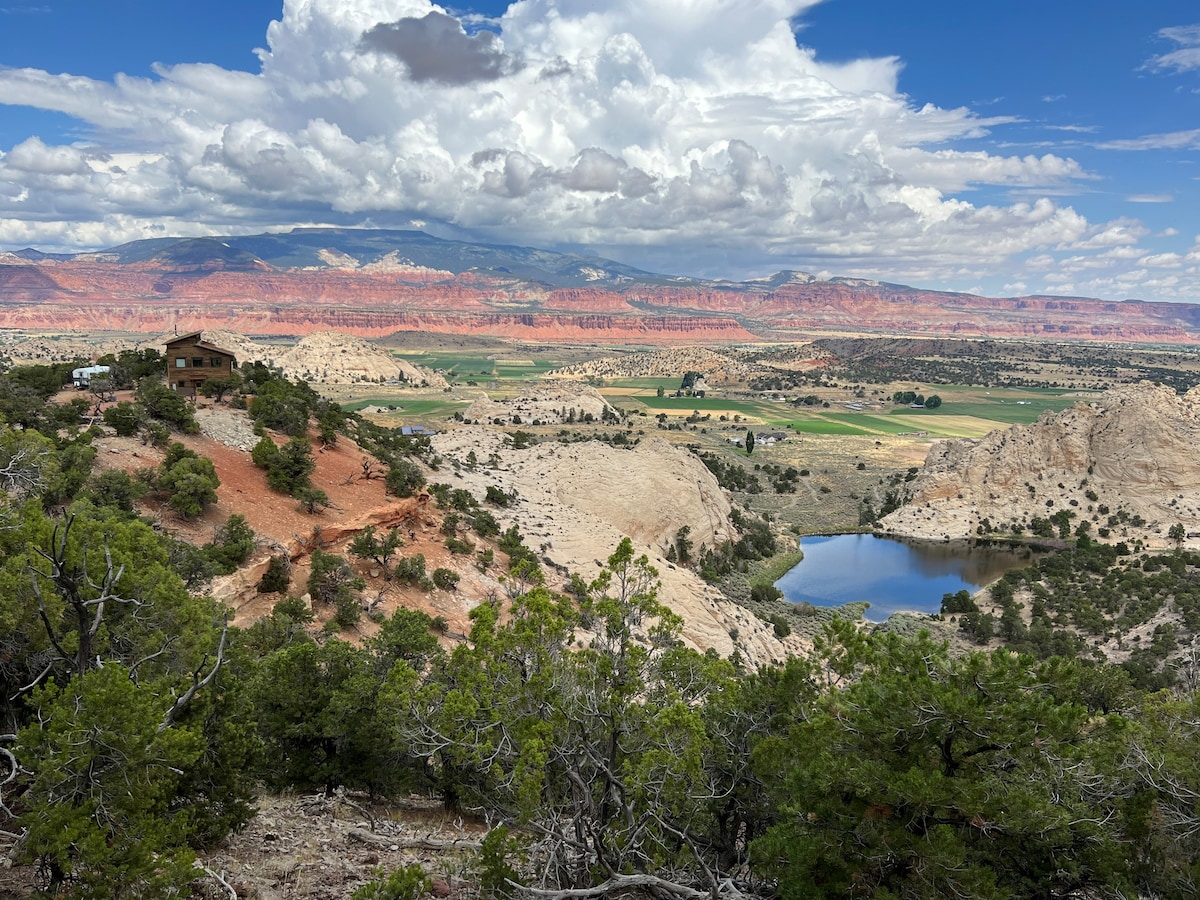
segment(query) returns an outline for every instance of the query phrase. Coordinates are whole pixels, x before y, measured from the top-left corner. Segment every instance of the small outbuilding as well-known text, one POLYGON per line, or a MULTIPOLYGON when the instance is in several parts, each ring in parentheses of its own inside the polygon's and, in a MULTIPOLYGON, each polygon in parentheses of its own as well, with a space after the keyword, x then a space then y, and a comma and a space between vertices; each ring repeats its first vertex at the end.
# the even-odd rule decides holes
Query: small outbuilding
POLYGON ((106 365, 93 365, 91 366, 77 368, 72 371, 72 378, 74 386, 81 389, 89 387, 91 379, 100 376, 107 376, 110 371, 110 367, 106 365))
POLYGON ((195 332, 190 334, 177 336, 166 342, 167 378, 168 386, 177 391, 194 397, 203 383, 210 379, 230 377, 237 368, 237 361, 234 354, 203 339, 203 332, 195 332))

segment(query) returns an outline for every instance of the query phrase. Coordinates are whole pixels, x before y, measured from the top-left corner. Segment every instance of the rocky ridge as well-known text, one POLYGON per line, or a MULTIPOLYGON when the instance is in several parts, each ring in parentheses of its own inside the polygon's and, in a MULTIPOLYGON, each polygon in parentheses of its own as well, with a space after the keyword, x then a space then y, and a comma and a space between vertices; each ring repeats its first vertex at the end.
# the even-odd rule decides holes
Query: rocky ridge
POLYGON ((485 396, 473 402, 464 413, 464 418, 469 422, 503 425, 537 424, 554 425, 584 420, 586 416, 597 422, 610 418, 616 422, 617 412, 594 388, 560 380, 537 386, 512 399, 498 400, 485 396))
POLYGON ((550 375, 574 377, 630 378, 649 377, 682 377, 683 373, 691 371, 699 372, 714 383, 741 382, 765 370, 762 366, 738 360, 716 350, 697 347, 680 347, 654 351, 632 353, 583 362, 553 370, 550 375))
POLYGON ((1188 535, 1185 546, 1200 547, 1200 468, 1194 452, 1200 437, 1200 387, 1179 395, 1169 388, 1145 382, 1116 388, 1058 413, 1044 413, 1036 423, 995 431, 978 440, 939 441, 931 447, 924 467, 911 485, 910 502, 881 521, 881 530, 900 536, 933 539, 972 537, 990 527, 1004 531, 1013 523, 1023 524, 1026 535, 1033 517, 1049 518, 1064 509, 1070 516, 1072 531, 1083 521, 1091 521, 1090 536, 1104 538, 1100 528, 1108 529, 1108 541, 1140 539, 1148 549, 1175 546, 1167 531, 1180 523, 1188 535))
POLYGON ((480 425, 445 432, 432 440, 438 453, 458 465, 451 483, 481 497, 492 484, 516 498, 509 508, 493 510, 503 528, 516 523, 530 546, 559 573, 576 572, 589 581, 625 535, 631 537, 638 552, 645 552, 662 577, 659 599, 684 619, 684 642, 701 650, 713 649, 725 657, 737 649, 749 666, 765 665, 806 649, 800 637, 776 638, 772 626, 728 599, 690 570, 666 561, 666 552, 681 526, 688 525, 694 546, 713 546, 735 534, 729 519, 731 506, 711 473, 697 458, 659 438, 644 440, 634 449, 619 449, 597 441, 565 444, 547 441, 522 450, 512 449, 503 434, 480 425), (467 455, 473 451, 479 461, 492 458, 492 465, 467 465, 467 455))
MULTIPOLYGON (((466 489, 482 501, 491 485, 513 497, 508 507, 488 506, 503 528, 515 524, 544 563, 549 587, 563 591, 571 571, 591 580, 625 535, 632 539, 639 553, 645 552, 662 577, 659 599, 684 619, 683 638, 687 645, 728 655, 736 649, 750 666, 764 665, 807 648, 803 637, 776 638, 772 626, 711 588, 691 570, 666 561, 666 551, 686 524, 694 547, 713 546, 733 536, 729 501, 710 472, 696 457, 658 438, 644 439, 636 448, 620 449, 596 440, 566 444, 551 440, 520 450, 498 429, 474 424, 434 436, 434 448, 444 461, 428 478, 466 489)), ((275 596, 259 594, 256 588, 272 553, 286 553, 293 565, 293 585, 303 585, 315 534, 326 549, 344 554, 348 543, 361 529, 399 527, 406 536, 405 554, 423 553, 429 568, 448 566, 461 577, 457 590, 424 592, 381 579, 369 566, 360 567, 369 584, 363 599, 374 599, 382 613, 402 604, 446 619, 452 632, 466 634, 472 607, 503 590, 501 566, 480 572, 472 555, 455 555, 446 550, 439 513, 428 495, 399 499, 386 495, 382 479, 357 478, 364 453, 347 438, 316 453, 313 483, 329 494, 331 507, 317 517, 303 513, 293 498, 270 491, 248 452, 258 440, 245 413, 220 404, 201 403, 196 412, 201 434, 180 438, 185 444, 213 461, 220 480, 217 504, 197 520, 186 522, 159 511, 163 526, 189 541, 204 543, 230 514, 242 514, 258 536, 261 551, 235 574, 214 579, 212 595, 234 609, 236 624, 247 624, 270 612, 275 596)), ((161 461, 162 452, 140 442, 137 438, 101 438, 97 466, 134 472, 161 461)), ((368 631, 374 626, 365 619, 359 627, 368 631)))
POLYGON ((442 376, 428 369, 415 366, 363 338, 331 331, 308 334, 294 346, 284 350, 275 358, 275 362, 289 378, 316 383, 405 382, 414 387, 444 388, 448 384, 442 376))

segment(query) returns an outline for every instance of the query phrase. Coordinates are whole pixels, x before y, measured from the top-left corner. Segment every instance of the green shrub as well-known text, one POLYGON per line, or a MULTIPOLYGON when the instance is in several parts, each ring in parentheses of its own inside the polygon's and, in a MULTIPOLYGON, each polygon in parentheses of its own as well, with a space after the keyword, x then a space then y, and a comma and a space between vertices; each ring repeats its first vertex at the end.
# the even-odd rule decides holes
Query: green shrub
POLYGON ((211 460, 198 455, 176 441, 168 449, 157 480, 157 488, 168 496, 168 506, 184 517, 194 517, 200 515, 208 505, 217 501, 216 489, 221 484, 211 460))
POLYGON ((148 488, 147 484, 132 477, 122 470, 109 470, 94 477, 89 484, 89 493, 93 501, 99 506, 111 507, 131 514, 134 510, 134 503, 144 495, 148 488))
POLYGON ((316 466, 308 439, 303 437, 291 439, 281 447, 277 447, 269 435, 264 435, 252 449, 251 458, 255 465, 265 470, 268 484, 273 490, 303 499, 304 492, 311 487, 309 479, 316 466))
POLYGON ((395 577, 400 581, 419 586, 426 578, 425 559, 423 554, 418 553, 411 557, 403 557, 398 560, 395 569, 395 577))
POLYGON ((393 871, 389 874, 380 869, 376 871, 374 879, 354 890, 351 895, 351 900, 415 900, 432 889, 432 881, 416 863, 393 871))
POLYGON ((499 507, 509 507, 512 501, 512 496, 499 487, 494 485, 489 485, 486 489, 485 500, 499 507))
POLYGON ((438 567, 432 574, 432 580, 435 585, 444 590, 454 590, 459 582, 460 576, 455 572, 449 569, 442 567, 438 567))
POLYGON ((257 587, 259 593, 283 593, 287 591, 290 585, 290 564, 286 557, 279 555, 271 556, 267 569, 257 587))
POLYGON ((479 882, 481 896, 496 900, 507 900, 515 895, 514 884, 520 884, 520 875, 509 859, 520 855, 520 846, 516 838, 511 836, 507 827, 501 825, 491 829, 483 840, 474 860, 474 870, 479 882))
POLYGON ((388 491, 398 497, 407 497, 411 496, 423 487, 426 482, 424 475, 416 464, 404 459, 398 459, 393 461, 386 476, 385 481, 388 491))
POLYGON ((218 530, 213 542, 204 547, 206 554, 214 563, 220 574, 228 574, 234 571, 253 554, 255 547, 255 534, 242 515, 235 514, 230 516, 218 530))
POLYGON ((459 555, 471 553, 474 549, 472 545, 465 541, 456 537, 451 536, 446 538, 445 544, 448 550, 453 554, 459 555))
POLYGON ((113 406, 105 409, 102 415, 104 423, 113 428, 117 435, 126 437, 134 435, 145 420, 146 416, 145 410, 139 405, 126 401, 122 401, 113 406))
POLYGON ((755 602, 766 603, 777 601, 783 597, 783 592, 777 588, 770 584, 754 584, 751 588, 751 600, 755 602))
POLYGON ((137 392, 138 399, 148 415, 186 434, 195 434, 199 432, 199 427, 195 420, 192 407, 183 396, 156 379, 144 378, 138 383, 137 392))

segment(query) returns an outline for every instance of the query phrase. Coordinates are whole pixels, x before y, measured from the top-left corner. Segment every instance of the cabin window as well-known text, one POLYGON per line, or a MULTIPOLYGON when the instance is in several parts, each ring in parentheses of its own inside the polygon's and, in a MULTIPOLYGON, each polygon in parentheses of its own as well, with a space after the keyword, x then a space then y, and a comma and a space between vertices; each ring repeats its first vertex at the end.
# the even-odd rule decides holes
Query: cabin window
POLYGON ((175 364, 177 368, 185 368, 187 365, 187 360, 184 358, 175 358, 175 364))
POLYGON ((204 361, 202 357, 192 358, 192 366, 198 368, 203 367, 204 361))
POLYGON ((214 368, 218 368, 222 367, 222 357, 210 357, 210 366, 214 368))

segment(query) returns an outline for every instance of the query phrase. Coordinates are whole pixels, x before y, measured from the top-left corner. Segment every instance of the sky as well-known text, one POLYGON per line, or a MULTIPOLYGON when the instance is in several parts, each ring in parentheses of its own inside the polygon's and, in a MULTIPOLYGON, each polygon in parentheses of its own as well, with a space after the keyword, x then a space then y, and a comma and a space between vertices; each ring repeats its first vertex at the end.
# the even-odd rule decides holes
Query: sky
POLYGON ((439 236, 591 253, 657 272, 741 280, 789 269, 1001 296, 1048 294, 1200 303, 1200 9, 1193 0, 974 3, 948 0, 529 0, 442 6, 415 0, 0 0, 0 249, 85 250, 151 237, 260 232, 316 225, 421 229, 439 236))

